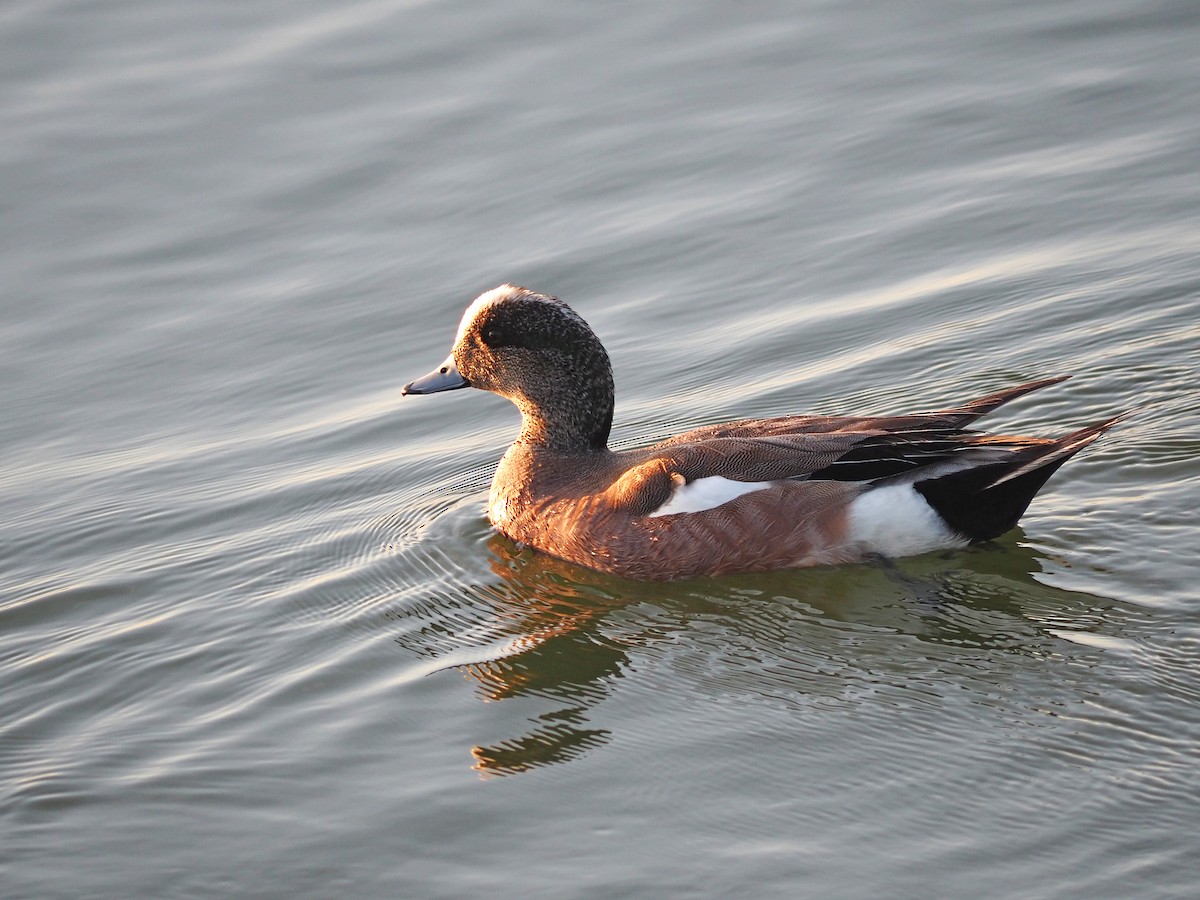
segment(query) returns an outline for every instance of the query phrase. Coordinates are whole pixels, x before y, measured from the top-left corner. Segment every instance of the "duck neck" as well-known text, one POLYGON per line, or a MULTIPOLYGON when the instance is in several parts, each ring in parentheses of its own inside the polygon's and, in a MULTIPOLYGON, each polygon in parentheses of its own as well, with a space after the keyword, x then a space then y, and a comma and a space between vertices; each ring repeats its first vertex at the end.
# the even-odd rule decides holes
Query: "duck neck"
POLYGON ((614 394, 611 374, 590 380, 576 391, 561 381, 555 385, 547 396, 538 400, 528 397, 512 398, 522 413, 523 420, 519 443, 560 453, 573 454, 605 451, 612 423, 614 404, 614 394))

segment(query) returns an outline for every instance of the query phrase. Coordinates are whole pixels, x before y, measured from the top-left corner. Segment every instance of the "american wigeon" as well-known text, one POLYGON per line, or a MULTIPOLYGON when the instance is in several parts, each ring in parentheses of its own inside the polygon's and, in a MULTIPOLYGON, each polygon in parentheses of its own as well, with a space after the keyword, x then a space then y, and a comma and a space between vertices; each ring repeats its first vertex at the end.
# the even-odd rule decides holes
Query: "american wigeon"
POLYGON ((912 555, 995 538, 1013 527, 1043 484, 1060 465, 1105 432, 1117 419, 1097 423, 1056 439, 992 435, 966 430, 977 418, 1024 394, 1064 380, 1053 377, 1008 388, 948 410, 897 416, 793 416, 739 421, 692 430, 645 448, 614 452, 607 447, 614 406, 614 387, 608 353, 583 319, 561 300, 505 284, 480 296, 465 312, 450 355, 437 370, 404 386, 403 394, 426 394, 473 386, 507 397, 522 411, 522 431, 500 461, 491 488, 487 514, 493 526, 513 540, 577 564, 637 579, 665 579, 856 561, 873 556, 912 555))

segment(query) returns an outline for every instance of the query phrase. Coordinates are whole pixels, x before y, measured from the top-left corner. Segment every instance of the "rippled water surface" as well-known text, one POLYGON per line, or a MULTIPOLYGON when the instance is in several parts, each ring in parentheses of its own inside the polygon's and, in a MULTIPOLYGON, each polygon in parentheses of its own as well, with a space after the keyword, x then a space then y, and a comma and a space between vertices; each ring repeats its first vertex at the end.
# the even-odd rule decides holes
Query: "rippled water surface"
POLYGON ((11 2, 0 11, 0 874, 3 897, 1189 897, 1200 879, 1200 608, 1197 529, 1200 500, 1200 9, 1194 2, 614 4, 408 2, 184 4, 11 2), (1130 409, 1134 416, 1058 473, 1016 530, 990 546, 881 564, 653 585, 610 579, 538 556, 491 533, 482 512, 491 471, 518 422, 507 402, 475 392, 401 399, 398 387, 444 358, 462 310, 475 294, 509 280, 568 299, 606 341, 617 373, 617 442, 626 445, 724 418, 803 412, 890 412, 940 407, 1038 376, 1076 376, 995 416, 993 426, 1050 435, 1130 409))

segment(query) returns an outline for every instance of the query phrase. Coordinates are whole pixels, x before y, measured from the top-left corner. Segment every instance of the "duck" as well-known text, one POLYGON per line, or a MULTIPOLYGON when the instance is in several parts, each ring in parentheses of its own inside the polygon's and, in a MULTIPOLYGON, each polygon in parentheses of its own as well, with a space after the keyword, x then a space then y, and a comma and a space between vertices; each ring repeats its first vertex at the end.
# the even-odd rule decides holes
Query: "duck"
POLYGON ((513 541, 574 564, 629 579, 664 581, 797 567, 837 565, 952 550, 996 538, 1013 528, 1052 473, 1123 418, 1119 415, 1054 438, 988 434, 969 428, 978 419, 1008 402, 1071 377, 1051 377, 1011 386, 963 404, 932 412, 895 415, 795 415, 748 419, 696 428, 640 448, 613 450, 608 445, 614 411, 614 382, 610 359, 599 338, 577 312, 556 297, 506 283, 480 295, 464 312, 448 358, 432 372, 403 386, 401 395, 425 395, 473 387, 508 398, 521 411, 521 430, 498 464, 489 493, 487 516, 493 527, 513 541))

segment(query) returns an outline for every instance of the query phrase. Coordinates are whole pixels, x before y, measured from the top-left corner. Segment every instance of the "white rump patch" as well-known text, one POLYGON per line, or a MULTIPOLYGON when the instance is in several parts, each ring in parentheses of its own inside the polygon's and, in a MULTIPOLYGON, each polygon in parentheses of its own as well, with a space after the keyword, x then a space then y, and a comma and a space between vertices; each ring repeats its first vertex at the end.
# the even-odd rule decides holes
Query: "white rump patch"
POLYGON ((719 476, 708 476, 676 487, 668 501, 648 515, 652 517, 700 512, 720 506, 745 494, 770 487, 775 483, 770 481, 754 482, 742 482, 719 476))
POLYGON ((895 484, 868 490, 851 502, 849 509, 848 540, 860 546, 863 550, 891 557, 910 556, 941 549, 966 546, 970 541, 950 529, 920 493, 909 484, 895 484))

